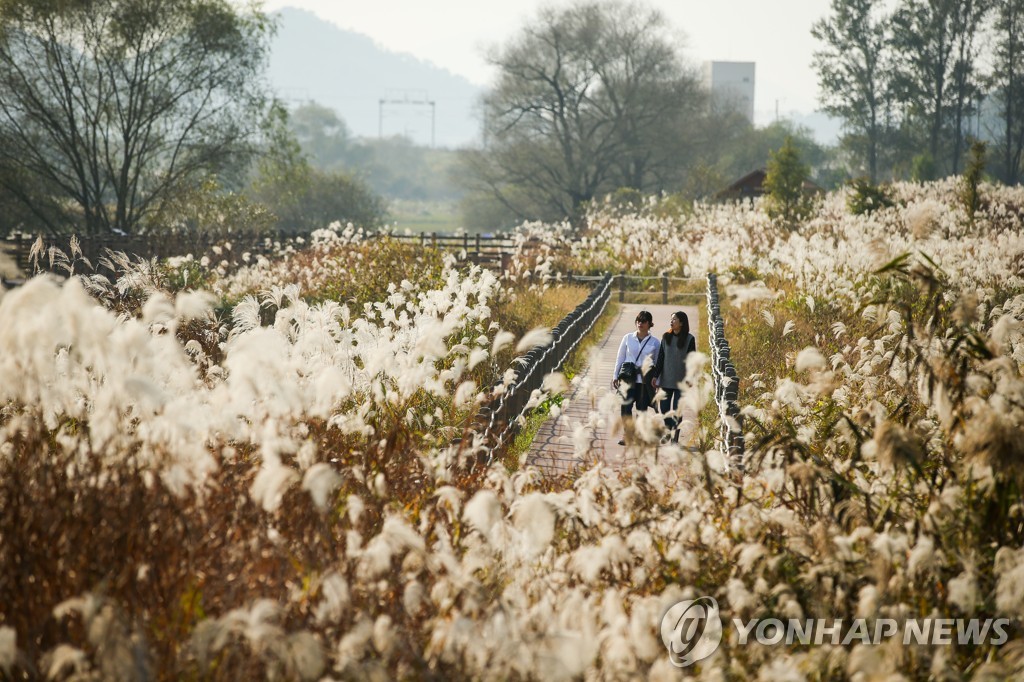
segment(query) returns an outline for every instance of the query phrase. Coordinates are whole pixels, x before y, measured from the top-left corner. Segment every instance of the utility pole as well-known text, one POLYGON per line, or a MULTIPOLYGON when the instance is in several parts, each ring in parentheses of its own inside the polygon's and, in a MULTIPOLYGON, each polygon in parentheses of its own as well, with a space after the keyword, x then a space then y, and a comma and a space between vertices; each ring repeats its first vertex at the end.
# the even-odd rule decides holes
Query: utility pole
POLYGON ((383 119, 385 106, 411 106, 418 109, 428 106, 430 107, 431 127, 431 136, 430 145, 433 149, 435 145, 436 115, 436 102, 430 99, 426 90, 406 90, 394 91, 390 90, 379 100, 378 117, 378 137, 383 138, 383 119))

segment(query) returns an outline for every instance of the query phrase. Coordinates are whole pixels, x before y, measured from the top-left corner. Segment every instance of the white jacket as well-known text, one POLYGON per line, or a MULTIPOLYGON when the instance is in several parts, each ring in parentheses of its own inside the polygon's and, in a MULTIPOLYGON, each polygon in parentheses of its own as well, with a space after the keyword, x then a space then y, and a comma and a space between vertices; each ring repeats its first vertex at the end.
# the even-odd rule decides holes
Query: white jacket
POLYGON ((637 377, 636 382, 641 384, 643 376, 647 374, 654 365, 660 345, 660 340, 649 334, 642 340, 638 338, 636 331, 624 335, 619 347, 613 377, 617 378, 624 362, 632 362, 642 369, 641 374, 637 377))

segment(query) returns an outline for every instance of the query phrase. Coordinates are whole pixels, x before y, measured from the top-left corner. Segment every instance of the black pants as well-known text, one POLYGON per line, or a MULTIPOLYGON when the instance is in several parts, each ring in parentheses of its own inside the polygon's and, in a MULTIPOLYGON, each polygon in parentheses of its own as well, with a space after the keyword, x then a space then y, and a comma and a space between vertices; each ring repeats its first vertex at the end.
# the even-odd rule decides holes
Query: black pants
MULTIPOLYGON (((665 415, 678 409, 679 402, 681 395, 681 389, 671 389, 662 387, 661 390, 667 395, 659 402, 659 410, 661 414, 665 415)), ((665 421, 666 427, 671 431, 675 432, 680 422, 680 418, 677 416, 666 416, 665 421)), ((674 441, 678 439, 678 431, 673 436, 674 441)))
POLYGON ((634 404, 639 412, 646 410, 650 407, 653 395, 651 388, 646 380, 641 383, 634 382, 627 391, 621 406, 621 416, 631 416, 634 404))

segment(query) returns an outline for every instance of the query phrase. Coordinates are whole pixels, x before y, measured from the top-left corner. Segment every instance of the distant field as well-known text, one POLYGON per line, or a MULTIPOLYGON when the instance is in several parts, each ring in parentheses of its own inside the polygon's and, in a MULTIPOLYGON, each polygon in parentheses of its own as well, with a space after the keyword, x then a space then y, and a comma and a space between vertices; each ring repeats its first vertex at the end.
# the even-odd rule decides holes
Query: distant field
POLYGON ((462 223, 457 202, 417 202, 402 200, 397 200, 392 202, 389 208, 391 216, 390 223, 397 231, 402 232, 408 230, 413 233, 445 232, 450 233, 463 230, 471 234, 487 231, 474 228, 466 229, 462 223))

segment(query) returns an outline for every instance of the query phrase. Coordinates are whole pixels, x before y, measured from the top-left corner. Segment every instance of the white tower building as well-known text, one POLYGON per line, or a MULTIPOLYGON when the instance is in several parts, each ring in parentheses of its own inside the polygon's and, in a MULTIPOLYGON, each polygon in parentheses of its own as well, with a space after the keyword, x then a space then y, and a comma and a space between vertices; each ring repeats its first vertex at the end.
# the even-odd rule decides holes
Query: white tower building
POLYGON ((714 106, 732 108, 741 113, 753 124, 754 118, 755 62, 740 62, 710 61, 704 63, 704 83, 711 93, 714 106))

